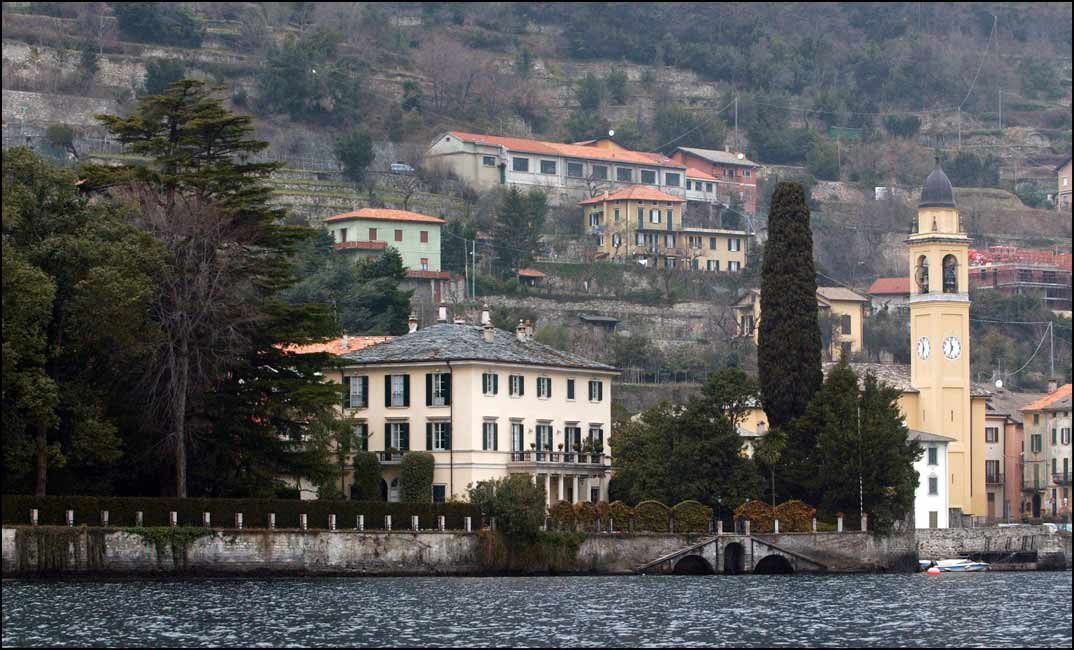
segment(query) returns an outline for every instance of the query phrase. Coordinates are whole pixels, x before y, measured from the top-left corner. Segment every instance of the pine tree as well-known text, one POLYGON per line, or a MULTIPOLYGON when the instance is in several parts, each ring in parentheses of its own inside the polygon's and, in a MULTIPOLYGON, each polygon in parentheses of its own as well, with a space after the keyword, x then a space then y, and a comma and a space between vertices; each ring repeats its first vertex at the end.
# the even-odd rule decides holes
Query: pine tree
POLYGON ((260 485, 281 473, 310 473, 308 446, 318 441, 302 441, 303 423, 311 422, 338 404, 340 388, 320 381, 320 373, 330 362, 327 356, 285 353, 286 346, 322 340, 335 333, 328 305, 287 305, 277 295, 295 281, 289 259, 298 244, 314 234, 308 227, 283 225, 284 211, 269 206, 271 191, 263 180, 281 165, 248 161, 268 144, 254 139, 251 118, 228 111, 220 98, 201 82, 185 79, 170 85, 165 93, 143 98, 130 117, 99 116, 110 132, 132 152, 148 159, 147 164, 87 167, 85 188, 106 190, 130 207, 131 221, 165 250, 159 284, 150 312, 163 335, 144 382, 153 415, 173 456, 176 496, 187 496, 188 447, 198 453, 213 449, 213 442, 230 435, 230 444, 216 447, 218 453, 198 459, 206 483, 199 492, 216 492, 212 482, 219 476, 236 475, 235 484, 260 485))
MULTIPOLYGON (((758 365, 761 398, 770 426, 786 429, 791 421, 805 412, 807 405, 822 383, 821 358, 821 339, 817 317, 816 284, 809 210, 806 205, 803 189, 798 183, 781 182, 773 194, 769 216, 769 237, 765 247, 761 278, 761 318, 759 326, 758 365)), ((798 447, 798 443, 792 438, 789 446, 798 447)))
POLYGON ((533 261, 540 248, 540 238, 547 213, 547 202, 544 193, 534 189, 525 195, 515 188, 511 188, 504 196, 497 210, 497 219, 493 234, 493 245, 499 264, 498 272, 504 276, 510 276, 533 261))

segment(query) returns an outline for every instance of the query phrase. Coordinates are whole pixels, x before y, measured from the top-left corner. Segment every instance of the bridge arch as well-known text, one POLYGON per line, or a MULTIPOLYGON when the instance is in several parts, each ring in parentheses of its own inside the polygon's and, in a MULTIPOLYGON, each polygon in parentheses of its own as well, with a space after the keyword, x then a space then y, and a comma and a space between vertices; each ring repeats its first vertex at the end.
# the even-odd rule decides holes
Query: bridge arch
POLYGON ((683 557, 675 563, 673 570, 673 574, 678 575, 711 575, 715 573, 712 566, 703 556, 692 554, 683 557))
POLYGON ((735 542, 731 542, 724 547, 723 552, 723 573, 734 575, 745 573, 746 569, 745 562, 745 548, 741 543, 735 542))
POLYGON ((785 556, 778 554, 772 554, 764 557, 757 563, 754 569, 754 574, 791 574, 795 572, 791 563, 785 556))

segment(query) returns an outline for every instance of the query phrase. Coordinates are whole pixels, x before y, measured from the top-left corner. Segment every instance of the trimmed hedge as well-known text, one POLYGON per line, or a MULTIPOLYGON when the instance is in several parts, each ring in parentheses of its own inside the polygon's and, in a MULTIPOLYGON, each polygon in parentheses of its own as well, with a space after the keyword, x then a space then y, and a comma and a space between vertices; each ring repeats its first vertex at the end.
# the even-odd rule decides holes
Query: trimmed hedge
POLYGON ((675 533, 708 532, 713 513, 712 509, 694 500, 689 500, 677 504, 672 510, 675 533))
POLYGON ((427 503, 431 501, 435 459, 431 453, 425 452, 409 452, 403 456, 400 468, 400 478, 401 500, 405 502, 422 503, 427 503))
POLYGON ((4 524, 29 524, 29 511, 33 508, 39 509, 39 525, 65 525, 65 510, 75 510, 75 525, 100 526, 100 511, 109 510, 109 526, 130 527, 136 524, 136 510, 144 513, 143 526, 169 526, 169 511, 177 512, 179 526, 202 526, 202 512, 210 512, 214 528, 229 528, 233 526, 235 513, 243 512, 245 528, 267 528, 268 513, 276 513, 276 528, 299 528, 299 514, 307 514, 308 527, 312 529, 328 529, 328 514, 336 514, 338 529, 354 529, 357 515, 365 515, 365 529, 384 529, 384 517, 391 514, 393 530, 410 529, 412 515, 418 515, 421 529, 436 529, 436 517, 443 514, 447 529, 460 530, 464 528, 464 518, 470 516, 475 527, 481 522, 480 511, 469 503, 397 503, 337 500, 233 499, 199 498, 33 496, 3 495, 2 500, 2 520, 4 524))
POLYGON ((769 533, 773 531, 774 509, 767 503, 757 500, 750 500, 737 508, 734 512, 735 519, 744 518, 750 520, 750 533, 769 533))
POLYGON ((563 531, 573 531, 575 526, 576 518, 575 510, 572 504, 566 501, 560 500, 549 508, 549 515, 556 530, 563 531))
POLYGON ((608 505, 608 518, 612 521, 616 531, 629 531, 634 512, 633 508, 621 501, 614 501, 608 505))
POLYGON ((645 501, 638 504, 634 509, 634 530, 638 531, 659 532, 669 532, 669 517, 671 509, 659 502, 655 501, 645 501))
POLYGON ((779 520, 781 532, 812 532, 812 520, 816 513, 816 509, 799 500, 789 500, 777 506, 775 510, 775 518, 779 520))
POLYGON ((376 454, 372 452, 358 451, 354 453, 353 462, 354 474, 353 472, 352 499, 360 501, 380 501, 384 499, 381 491, 382 469, 376 454))
POLYGON ((578 527, 579 531, 593 531, 596 526, 598 518, 598 510, 594 503, 586 501, 582 501, 574 505, 578 527))

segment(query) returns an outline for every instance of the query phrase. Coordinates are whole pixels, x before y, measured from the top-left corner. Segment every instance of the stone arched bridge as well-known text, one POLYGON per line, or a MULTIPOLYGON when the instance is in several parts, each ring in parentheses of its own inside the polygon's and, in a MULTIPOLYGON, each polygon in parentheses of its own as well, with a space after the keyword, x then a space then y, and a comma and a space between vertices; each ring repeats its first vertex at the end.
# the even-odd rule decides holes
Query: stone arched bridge
POLYGON ((698 574, 712 574, 827 572, 830 568, 820 560, 755 536, 731 534, 723 534, 705 539, 637 567, 636 572, 643 574, 668 574, 675 573, 698 574))

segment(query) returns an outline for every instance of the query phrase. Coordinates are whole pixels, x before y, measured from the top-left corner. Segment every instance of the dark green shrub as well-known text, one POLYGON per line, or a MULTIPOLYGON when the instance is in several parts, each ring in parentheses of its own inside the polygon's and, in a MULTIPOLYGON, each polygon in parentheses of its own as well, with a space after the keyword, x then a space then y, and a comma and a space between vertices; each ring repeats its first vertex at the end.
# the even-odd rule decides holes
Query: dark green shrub
POLYGON ((620 531, 628 531, 634 514, 633 509, 622 501, 614 501, 609 504, 608 512, 608 516, 613 524, 615 530, 620 531))
POLYGON ((383 498, 381 493, 380 486, 382 471, 379 461, 373 452, 358 451, 354 453, 353 464, 353 482, 351 490, 351 498, 360 501, 379 501, 383 498))
POLYGON ((549 510, 549 516, 555 529, 561 531, 565 530, 570 531, 574 530, 576 518, 575 510, 571 503, 566 501, 557 501, 549 510))
POLYGON ((180 59, 154 59, 149 60, 146 64, 146 73, 143 84, 143 91, 145 95, 156 95, 163 94, 170 84, 183 78, 186 73, 185 63, 180 59))
POLYGON ((693 500, 688 500, 678 504, 672 509, 674 522, 674 529, 676 533, 703 532, 708 532, 710 522, 712 518, 713 509, 693 500))
POLYGON ((670 509, 663 504, 656 501, 643 501, 634 508, 634 529, 637 531, 660 532, 669 532, 669 519, 670 509))
POLYGON ((584 531, 590 531, 594 530, 598 517, 598 512, 596 507, 592 502, 583 501, 578 503, 574 507, 575 513, 579 530, 584 531))
POLYGON ((430 502, 432 497, 432 485, 435 462, 433 455, 427 452, 408 452, 403 458, 401 465, 400 483, 402 500, 406 502, 430 502))
POLYGON ((188 11, 175 4, 148 2, 122 2, 111 4, 113 12, 118 22, 119 28, 124 40, 146 43, 155 43, 195 48, 200 47, 205 30, 188 11))
POLYGON ((546 514, 544 485, 536 486, 528 476, 519 474, 499 479, 482 481, 468 491, 469 503, 478 509, 485 518, 496 518, 498 531, 512 540, 531 541, 535 539, 545 519, 546 514))

